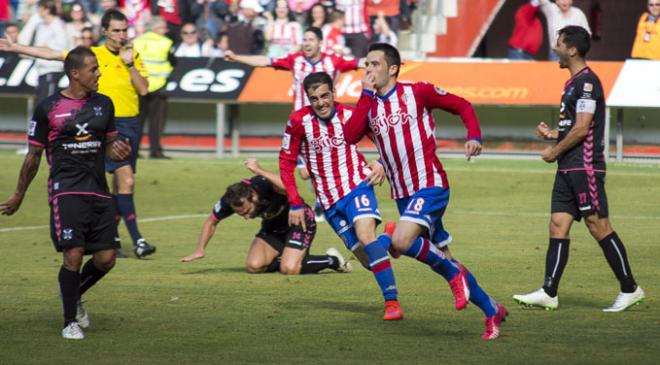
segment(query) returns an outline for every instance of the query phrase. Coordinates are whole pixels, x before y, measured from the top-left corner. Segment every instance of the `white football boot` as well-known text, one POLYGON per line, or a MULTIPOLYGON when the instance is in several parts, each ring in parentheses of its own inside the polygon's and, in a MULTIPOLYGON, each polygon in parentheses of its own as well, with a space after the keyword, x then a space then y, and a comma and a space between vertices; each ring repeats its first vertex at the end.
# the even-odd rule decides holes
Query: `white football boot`
POLYGON ((514 301, 525 307, 538 307, 543 308, 546 310, 556 310, 558 307, 558 296, 551 297, 545 292, 543 288, 541 288, 536 291, 526 294, 518 294, 513 296, 514 301))
POLYGON ((62 333, 62 337, 66 339, 72 339, 77 340, 84 339, 84 333, 77 322, 73 322, 69 323, 66 327, 63 328, 62 333))
POLYGON ((632 293, 626 293, 620 292, 617 297, 614 303, 609 307, 603 309, 604 312, 620 312, 625 310, 633 305, 641 303, 645 298, 645 294, 643 290, 638 286, 636 290, 632 293))
POLYGON ((78 323, 80 327, 84 329, 89 327, 90 325, 90 321, 89 316, 82 304, 82 301, 78 301, 77 307, 76 320, 78 323))
POLYGON ((345 259, 337 249, 333 248, 329 248, 326 252, 326 255, 334 257, 338 262, 338 267, 335 271, 343 273, 348 273, 352 272, 352 267, 351 263, 346 260, 345 259))

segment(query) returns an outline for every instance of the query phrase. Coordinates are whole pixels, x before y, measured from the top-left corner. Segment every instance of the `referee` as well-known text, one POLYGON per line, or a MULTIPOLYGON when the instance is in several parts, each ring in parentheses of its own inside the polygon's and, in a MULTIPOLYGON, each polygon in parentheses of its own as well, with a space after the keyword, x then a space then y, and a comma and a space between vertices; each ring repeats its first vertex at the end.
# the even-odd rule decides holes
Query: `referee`
MULTIPOLYGON (((117 211, 123 219, 132 238, 134 251, 139 259, 156 252, 156 247, 148 244, 139 232, 133 196, 137 157, 141 135, 139 116, 139 96, 147 96, 148 90, 147 71, 139 54, 133 50, 132 44, 128 39, 128 24, 126 16, 118 10, 110 9, 104 13, 101 21, 102 31, 107 43, 103 45, 90 48, 98 59, 100 75, 98 92, 108 96, 115 106, 116 126, 120 138, 130 140, 132 151, 129 158, 121 161, 106 160, 106 171, 113 174, 112 185, 113 199, 117 211)), ((64 61, 68 52, 62 52, 46 47, 33 47, 16 44, 4 38, 0 43, 0 51, 12 52, 43 59, 64 61)))

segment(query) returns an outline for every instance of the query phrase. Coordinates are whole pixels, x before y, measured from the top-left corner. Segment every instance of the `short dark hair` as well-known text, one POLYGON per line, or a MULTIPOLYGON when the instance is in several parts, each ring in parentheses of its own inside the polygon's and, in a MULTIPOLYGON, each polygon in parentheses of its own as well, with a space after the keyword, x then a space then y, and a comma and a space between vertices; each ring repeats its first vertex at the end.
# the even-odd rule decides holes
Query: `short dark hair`
POLYGON ((321 41, 323 40, 323 34, 320 28, 316 27, 309 27, 305 29, 304 33, 310 32, 314 33, 318 40, 321 41))
POLYGON ((242 206, 244 200, 250 200, 252 196, 252 189, 249 184, 251 184, 249 180, 243 180, 243 181, 233 184, 227 187, 224 197, 232 208, 242 206))
POLYGON ((104 29, 108 29, 111 20, 126 21, 128 21, 127 18, 120 10, 116 9, 109 9, 104 13, 102 18, 101 21, 101 27, 104 29))
POLYGON ((380 51, 384 53, 384 57, 387 64, 388 68, 393 65, 397 65, 397 69, 396 76, 398 77, 401 64, 401 58, 398 50, 393 46, 389 44, 385 43, 374 43, 369 46, 368 52, 376 51, 380 51))
POLYGON ((332 91, 334 90, 333 85, 333 81, 331 77, 325 72, 314 72, 305 77, 303 81, 303 86, 306 93, 309 93, 310 89, 315 88, 323 84, 328 85, 329 90, 332 91))
POLYGON ((57 15, 57 8, 56 4, 54 0, 39 0, 37 4, 38 7, 41 7, 46 9, 49 11, 50 15, 57 15))
POLYGON ((590 49, 591 43, 591 37, 588 31, 584 28, 580 26, 571 25, 573 26, 567 26, 559 30, 558 36, 564 35, 563 42, 568 48, 576 47, 579 57, 585 58, 590 49))
POLYGON ((20 28, 20 27, 18 23, 11 21, 6 23, 5 24, 5 29, 12 27, 14 27, 19 28, 20 31, 20 28))
POLYGON ((64 61, 64 68, 66 75, 70 78, 73 70, 79 70, 84 66, 85 62, 85 58, 90 57, 96 57, 92 50, 86 47, 78 46, 72 50, 68 52, 68 53, 64 61))

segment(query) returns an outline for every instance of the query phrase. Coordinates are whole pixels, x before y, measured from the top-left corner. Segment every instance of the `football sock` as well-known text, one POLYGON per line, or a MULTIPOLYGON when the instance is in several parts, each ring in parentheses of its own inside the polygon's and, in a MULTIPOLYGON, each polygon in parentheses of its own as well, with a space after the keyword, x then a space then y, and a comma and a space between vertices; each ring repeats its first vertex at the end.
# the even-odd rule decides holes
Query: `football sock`
POLYGON ((620 283, 621 288, 621 292, 627 293, 631 293, 635 291, 637 286, 631 271, 628 260, 625 248, 622 242, 615 231, 612 233, 600 241, 599 242, 608 263, 610 267, 616 276, 620 283))
POLYGON ((434 245, 427 239, 419 236, 411 245, 408 249, 401 252, 405 255, 416 259, 421 262, 425 263, 430 266, 432 270, 444 277, 449 282, 459 271, 458 266, 450 260, 446 258, 444 254, 434 245))
POLYGON ((280 257, 277 257, 269 264, 265 272, 268 273, 279 272, 280 266, 280 257))
POLYGON ((86 262, 81 271, 80 278, 80 284, 79 295, 81 296, 91 287, 103 277, 108 272, 98 269, 94 264, 93 257, 86 262))
POLYGON ((308 255, 303 258, 300 271, 300 274, 305 274, 316 273, 327 268, 333 269, 337 269, 339 263, 338 259, 333 256, 325 255, 308 255))
POLYGON ((136 215, 135 207, 133 198, 133 194, 115 194, 116 200, 115 200, 117 211, 123 217, 125 224, 134 243, 135 246, 138 240, 142 237, 139 231, 137 226, 136 215))
POLYGON ((476 279, 471 272, 466 269, 466 274, 468 286, 470 290, 470 302, 471 302, 481 309, 486 317, 489 317, 497 313, 497 304, 479 285, 476 279))
POLYGON ((69 271, 63 265, 59 272, 58 278, 60 286, 61 296, 63 306, 64 322, 64 328, 70 323, 76 321, 77 303, 80 297, 80 293, 79 289, 80 285, 80 273, 76 271, 69 271))
POLYGON ((546 255, 545 278, 543 286, 544 291, 551 297, 556 297, 560 280, 568 261, 570 244, 570 239, 560 239, 550 238, 548 249, 546 255))
POLYGON ((385 250, 382 241, 383 234, 378 239, 364 246, 364 251, 368 257, 370 270, 373 273, 385 300, 397 300, 398 296, 398 292, 396 287, 394 274, 392 269, 390 260, 386 248, 385 250))
POLYGON ((390 236, 384 233, 378 237, 377 242, 381 244, 381 245, 384 249, 386 251, 390 248, 392 241, 390 236))

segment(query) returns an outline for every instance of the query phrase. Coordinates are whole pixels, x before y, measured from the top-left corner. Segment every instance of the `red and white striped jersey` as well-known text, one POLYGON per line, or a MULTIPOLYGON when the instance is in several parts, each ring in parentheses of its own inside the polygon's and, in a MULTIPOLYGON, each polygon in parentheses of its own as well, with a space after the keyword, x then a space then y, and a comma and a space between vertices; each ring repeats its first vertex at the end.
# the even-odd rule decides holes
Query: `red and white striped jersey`
POLYGON ((397 199, 408 197, 422 189, 432 187, 449 187, 444 169, 436 154, 435 123, 431 109, 438 108, 460 115, 467 129, 467 139, 481 140, 481 133, 478 121, 471 104, 466 100, 427 83, 397 83, 395 87, 384 96, 363 92, 351 119, 344 125, 345 137, 348 143, 356 143, 370 131, 381 156, 392 191, 392 198, 397 199))
POLYGON ((359 60, 354 58, 346 58, 326 53, 321 53, 321 58, 316 62, 312 62, 306 58, 302 52, 297 52, 281 58, 271 59, 271 66, 279 69, 290 70, 293 74, 293 86, 294 110, 298 110, 304 106, 310 105, 308 99, 303 87, 303 81, 305 77, 314 72, 325 72, 329 74, 334 81, 341 72, 351 71, 358 68, 359 60))
POLYGON ((349 34, 364 33, 369 39, 370 35, 369 20, 366 9, 366 0, 336 0, 335 3, 337 9, 344 12, 344 26, 342 30, 343 34, 349 34))
POLYGON ((339 104, 335 104, 335 112, 330 120, 324 120, 316 116, 310 105, 298 110, 292 114, 287 124, 279 156, 280 174, 288 195, 290 205, 294 207, 303 205, 303 200, 298 193, 295 178, 295 169, 298 155, 302 154, 308 170, 318 199, 323 208, 327 209, 347 195, 358 185, 365 180, 371 172, 364 157, 357 149, 356 145, 347 143, 344 138, 343 124, 349 119, 352 113, 352 108, 339 104))
POLYGON ((270 44, 280 46, 290 47, 291 50, 296 50, 302 43, 302 28, 299 22, 290 21, 292 22, 276 20, 268 25, 271 35, 270 44))

